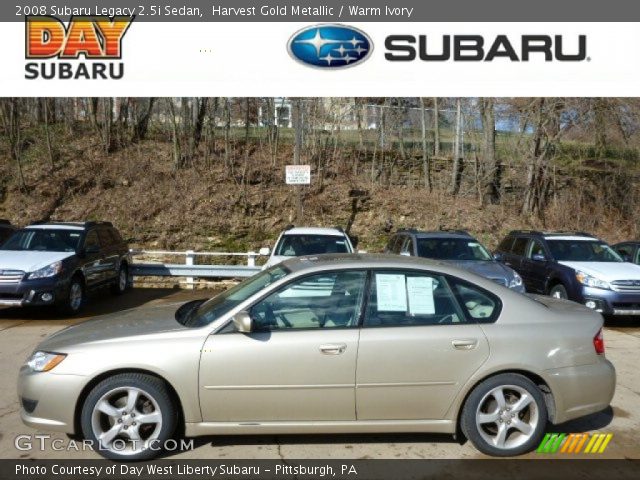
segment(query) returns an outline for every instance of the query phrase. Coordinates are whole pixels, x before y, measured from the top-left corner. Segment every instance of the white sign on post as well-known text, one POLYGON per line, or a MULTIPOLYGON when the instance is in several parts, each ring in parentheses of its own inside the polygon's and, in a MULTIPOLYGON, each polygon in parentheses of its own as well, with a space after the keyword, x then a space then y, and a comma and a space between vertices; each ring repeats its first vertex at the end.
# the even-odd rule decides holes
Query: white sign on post
POLYGON ((286 165, 286 184, 293 185, 309 185, 311 182, 311 169, 310 165, 286 165))

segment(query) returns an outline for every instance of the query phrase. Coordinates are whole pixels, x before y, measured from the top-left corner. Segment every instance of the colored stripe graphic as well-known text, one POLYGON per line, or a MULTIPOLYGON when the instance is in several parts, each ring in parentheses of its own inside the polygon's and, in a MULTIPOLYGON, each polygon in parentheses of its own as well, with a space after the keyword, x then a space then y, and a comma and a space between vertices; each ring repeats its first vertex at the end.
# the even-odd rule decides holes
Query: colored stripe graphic
POLYGON ((598 433, 590 435, 585 433, 579 434, 571 434, 547 433, 545 435, 536 451, 538 453, 552 454, 556 453, 569 454, 577 454, 581 453, 590 454, 602 454, 605 450, 614 435, 610 434, 602 434, 598 433))

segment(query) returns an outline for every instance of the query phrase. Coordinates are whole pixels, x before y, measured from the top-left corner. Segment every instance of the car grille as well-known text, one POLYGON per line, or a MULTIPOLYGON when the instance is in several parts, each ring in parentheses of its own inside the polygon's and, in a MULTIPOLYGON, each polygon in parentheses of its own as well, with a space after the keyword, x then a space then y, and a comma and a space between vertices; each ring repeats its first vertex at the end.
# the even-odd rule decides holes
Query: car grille
POLYGON ((492 281, 503 286, 507 286, 507 282, 506 279, 502 278, 491 278, 492 281))
POLYGON ((640 280, 620 280, 611 282, 612 290, 619 292, 636 293, 640 293, 640 280))
POLYGON ((16 284, 20 282, 23 278, 26 272, 20 271, 4 270, 0 270, 0 285, 11 284, 16 284))

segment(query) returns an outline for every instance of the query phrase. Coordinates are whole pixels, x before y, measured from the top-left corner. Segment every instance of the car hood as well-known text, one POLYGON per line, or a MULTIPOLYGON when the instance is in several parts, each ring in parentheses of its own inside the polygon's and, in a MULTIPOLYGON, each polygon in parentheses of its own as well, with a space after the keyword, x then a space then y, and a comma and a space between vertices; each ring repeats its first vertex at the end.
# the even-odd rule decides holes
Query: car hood
POLYGON ((0 270, 17 270, 27 272, 32 272, 56 262, 74 256, 75 252, 56 252, 28 251, 0 250, 0 270))
POLYGON ((452 260, 448 261, 445 261, 445 263, 459 267, 490 279, 504 279, 508 282, 513 276, 511 270, 507 267, 496 261, 473 261, 465 260, 463 261, 452 260))
POLYGON ((640 266, 630 263, 624 262, 581 262, 561 261, 559 263, 597 278, 605 281, 626 280, 640 280, 640 266))
POLYGON ((78 347, 84 344, 118 341, 123 341, 129 338, 154 335, 179 331, 191 330, 176 321, 175 314, 182 302, 154 307, 137 308, 103 316, 68 327, 48 337, 36 349, 64 353, 69 347, 78 347))

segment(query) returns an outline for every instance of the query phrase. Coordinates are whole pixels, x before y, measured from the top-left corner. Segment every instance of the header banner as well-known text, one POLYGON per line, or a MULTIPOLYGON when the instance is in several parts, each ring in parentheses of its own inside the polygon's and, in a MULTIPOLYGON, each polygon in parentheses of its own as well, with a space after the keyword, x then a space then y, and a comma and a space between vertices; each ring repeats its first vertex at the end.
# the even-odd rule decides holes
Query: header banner
POLYGON ((73 16, 135 16, 138 22, 306 22, 544 22, 617 22, 640 21, 640 2, 625 0, 540 0, 533 2, 522 0, 449 0, 445 2, 430 0, 401 0, 397 2, 386 0, 368 0, 364 2, 348 2, 333 0, 316 1, 302 0, 291 1, 283 0, 138 0, 134 2, 121 0, 112 1, 100 0, 89 2, 82 0, 22 1, 0 2, 0 22, 24 21, 25 15, 50 15, 67 21, 73 16))

